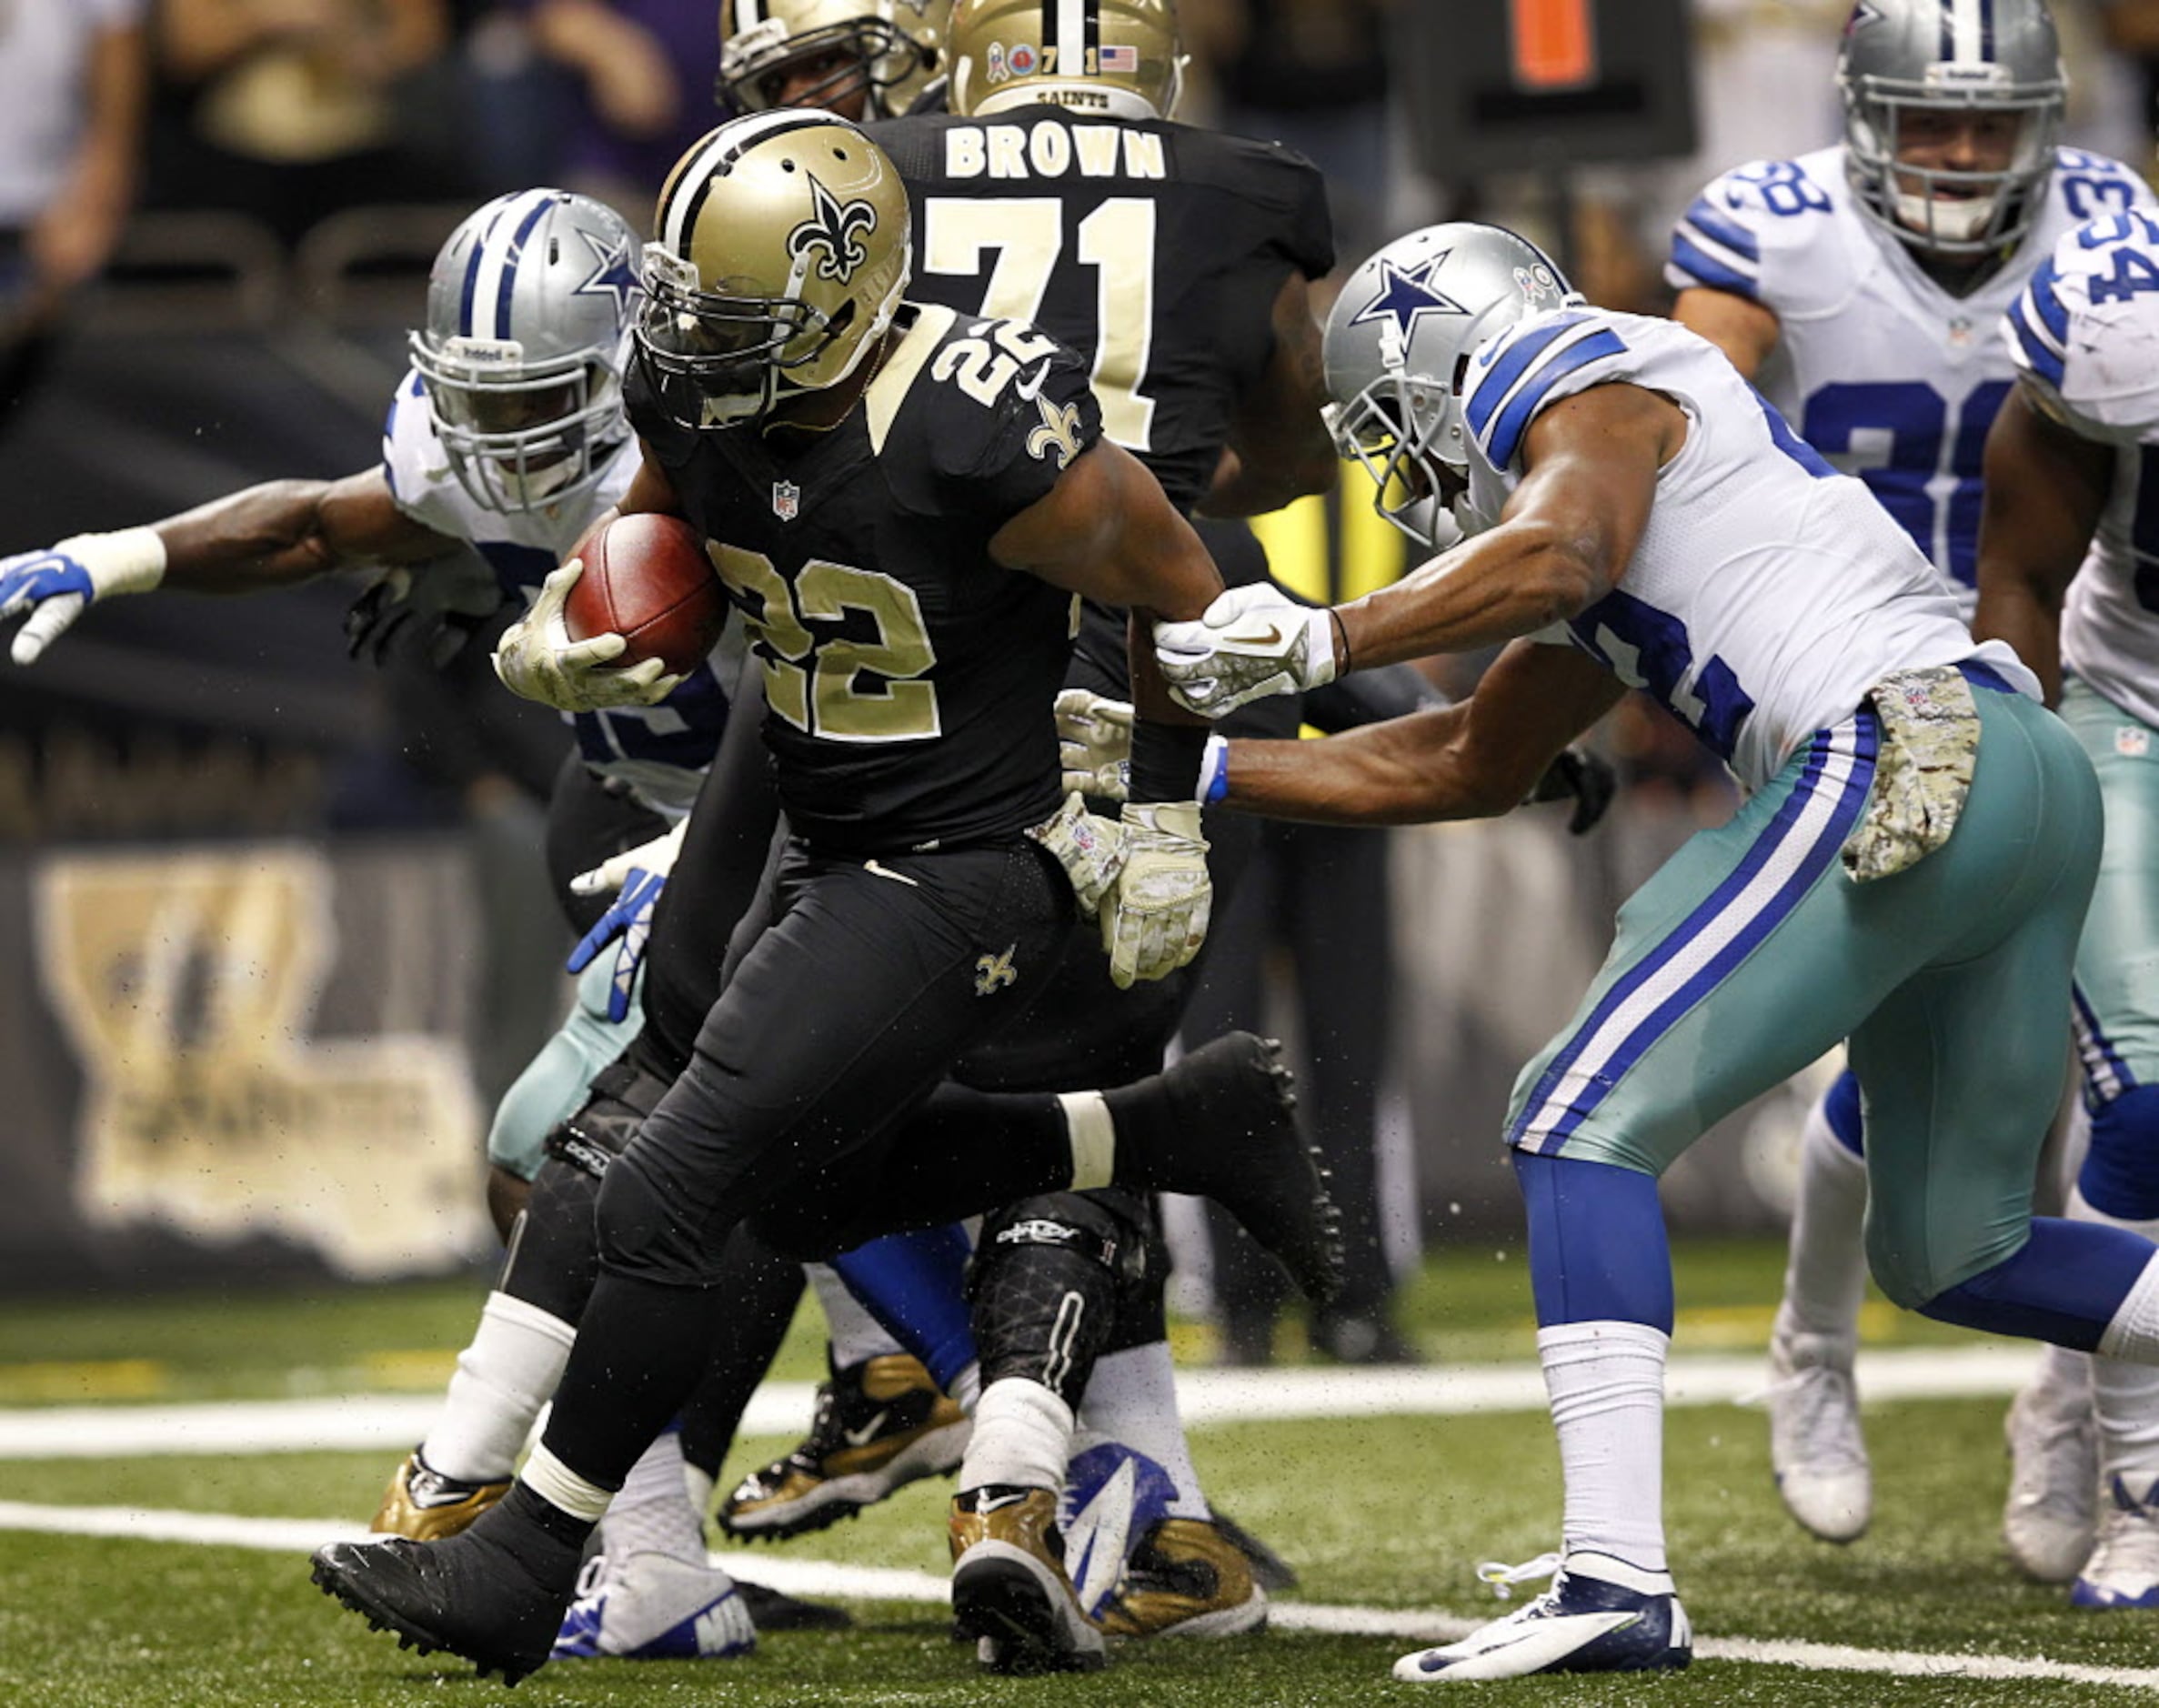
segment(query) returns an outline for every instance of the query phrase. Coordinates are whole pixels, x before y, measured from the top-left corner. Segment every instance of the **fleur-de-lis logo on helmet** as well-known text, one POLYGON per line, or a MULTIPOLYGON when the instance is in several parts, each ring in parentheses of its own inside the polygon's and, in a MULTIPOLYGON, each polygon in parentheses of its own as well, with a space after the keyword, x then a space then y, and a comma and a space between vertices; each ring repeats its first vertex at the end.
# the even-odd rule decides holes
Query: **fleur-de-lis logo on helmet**
POLYGON ((1068 467, 1080 450, 1079 439, 1080 418, 1079 407, 1072 404, 1059 405, 1038 395, 1036 400, 1043 424, 1031 431, 1026 442, 1026 450, 1036 460, 1044 460, 1054 450, 1059 473, 1068 467))
POLYGON ((813 216, 791 230, 786 243, 789 259, 798 261, 821 251, 816 264, 817 276, 846 285, 869 256, 860 237, 877 230, 878 211, 869 200, 855 200, 842 205, 812 173, 808 178, 813 198, 813 216))

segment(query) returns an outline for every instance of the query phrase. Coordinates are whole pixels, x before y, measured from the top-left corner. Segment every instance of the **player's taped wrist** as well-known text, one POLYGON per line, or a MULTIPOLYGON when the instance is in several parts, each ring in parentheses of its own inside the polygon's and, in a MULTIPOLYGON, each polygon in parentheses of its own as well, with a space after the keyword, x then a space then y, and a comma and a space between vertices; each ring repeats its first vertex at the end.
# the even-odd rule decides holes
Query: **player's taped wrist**
POLYGON ((72 558, 86 572, 92 584, 92 601, 122 594, 148 592, 162 583, 168 563, 166 545, 153 527, 139 527, 109 532, 78 534, 55 543, 53 553, 72 558))
POLYGON ((1172 802, 1194 800, 1210 731, 1204 726, 1160 723, 1142 719, 1135 725, 1132 733, 1127 799, 1134 802, 1172 802))

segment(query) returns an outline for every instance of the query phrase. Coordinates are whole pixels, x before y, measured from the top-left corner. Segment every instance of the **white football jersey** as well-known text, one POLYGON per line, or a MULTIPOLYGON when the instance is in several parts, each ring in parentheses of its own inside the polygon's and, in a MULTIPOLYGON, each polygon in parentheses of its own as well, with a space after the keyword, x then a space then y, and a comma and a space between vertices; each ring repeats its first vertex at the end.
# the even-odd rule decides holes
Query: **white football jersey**
POLYGON ((1673 322, 1572 306, 1533 315, 1479 347, 1469 364, 1461 401, 1471 450, 1466 507, 1479 527, 1494 524, 1521 477, 1521 451, 1534 417, 1555 402, 1597 385, 1624 381, 1671 397, 1687 415, 1687 442, 1661 472, 1648 525, 1616 588, 1567 623, 1536 638, 1575 645, 1673 712, 1726 760, 1745 788, 1761 788, 1813 733, 1850 717, 1876 681, 1893 670, 1982 658, 2034 698, 2039 685, 2004 644, 1973 642, 1948 588, 1857 479, 1841 475, 1807 446, 1714 347, 1673 322))
POLYGON ((2081 435, 2116 447, 2113 487, 2089 551, 2066 595, 2060 628, 2063 663, 2109 701, 2149 725, 2159 726, 2159 218, 2140 213, 2099 219, 2061 238, 2004 317, 2002 335, 2019 372, 2033 384, 2051 410, 2081 435))
MULTIPOLYGON (((565 504, 527 513, 494 511, 477 503, 457 480, 435 430, 421 377, 416 371, 398 387, 385 425, 384 471, 399 509, 438 534, 469 542, 493 568, 504 591, 530 606, 547 575, 560 564, 600 515, 616 504, 628 489, 641 460, 636 439, 628 435, 608 460, 597 485, 565 504)), ((727 716, 727 697, 709 660, 657 706, 563 716, 574 730, 582 759, 592 771, 628 786, 642 804, 672 819, 688 813, 714 753, 727 716)))
POLYGON ((1939 570, 1957 584, 1967 617, 1973 604, 1983 439, 2014 376, 1995 330, 2001 316, 2059 236, 2094 215, 2154 205, 2151 192, 2131 168, 2104 156, 2062 148, 2031 231, 2008 263, 1969 296, 1952 296, 1929 276, 1908 248, 1859 209, 1846 175, 1846 151, 1841 144, 1792 160, 1748 164, 1711 182, 1674 228, 1665 277, 1677 288, 1709 286, 1755 300, 1777 314, 1782 335, 1756 383, 1805 439, 1842 471, 1859 476, 1939 570))

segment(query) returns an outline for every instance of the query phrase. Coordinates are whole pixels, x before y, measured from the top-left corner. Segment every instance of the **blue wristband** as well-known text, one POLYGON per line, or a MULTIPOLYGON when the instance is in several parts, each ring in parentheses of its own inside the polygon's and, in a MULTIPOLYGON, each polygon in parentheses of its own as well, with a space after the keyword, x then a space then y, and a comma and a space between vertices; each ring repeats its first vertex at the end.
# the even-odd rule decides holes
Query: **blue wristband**
POLYGON ((1220 803, 1227 795, 1229 784, 1227 756, 1228 740, 1220 735, 1210 735, 1205 748, 1200 771, 1198 799, 1204 807, 1220 803))

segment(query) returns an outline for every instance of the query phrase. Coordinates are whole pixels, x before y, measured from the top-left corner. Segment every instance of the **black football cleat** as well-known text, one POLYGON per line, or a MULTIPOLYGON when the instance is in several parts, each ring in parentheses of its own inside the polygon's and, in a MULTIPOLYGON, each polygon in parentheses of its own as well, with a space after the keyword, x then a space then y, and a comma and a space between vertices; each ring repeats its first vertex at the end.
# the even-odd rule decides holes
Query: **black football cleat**
POLYGON ((423 1654, 446 1651, 471 1662, 480 1675, 497 1673, 511 1686, 547 1663, 575 1593, 580 1553, 497 1506, 460 1534, 424 1544, 404 1538, 327 1544, 313 1554, 312 1581, 335 1599, 423 1654))
POLYGON ((1316 1302, 1326 1303, 1341 1288, 1344 1258, 1340 1213, 1326 1191, 1327 1173, 1295 1126, 1292 1080, 1275 1041, 1240 1031, 1229 1033, 1186 1054, 1158 1076, 1104 1094, 1120 1127, 1116 1180, 1120 1185, 1209 1196, 1230 1211, 1251 1236, 1282 1262, 1301 1290, 1316 1302))

